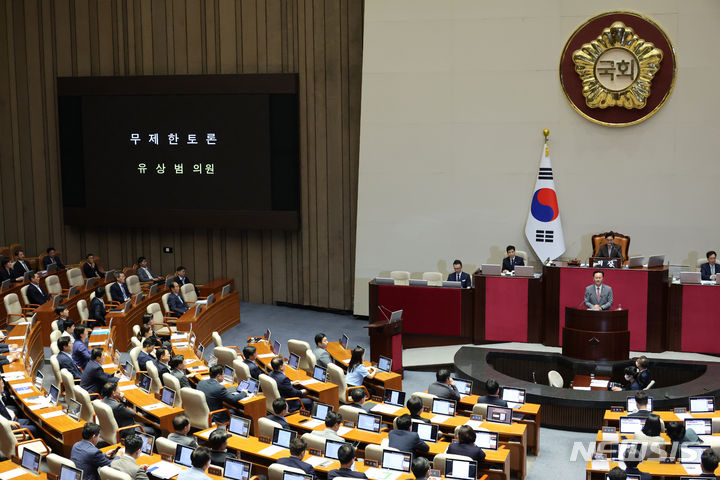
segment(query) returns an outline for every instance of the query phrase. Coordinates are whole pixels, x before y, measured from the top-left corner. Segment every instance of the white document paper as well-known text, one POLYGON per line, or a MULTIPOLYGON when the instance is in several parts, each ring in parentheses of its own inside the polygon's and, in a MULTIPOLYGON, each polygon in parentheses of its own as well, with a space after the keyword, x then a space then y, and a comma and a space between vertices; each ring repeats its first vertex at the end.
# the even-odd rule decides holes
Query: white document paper
POLYGON ((308 457, 310 458, 304 459, 304 461, 308 463, 314 467, 316 467, 326 462, 329 459, 327 459, 323 457, 313 456, 308 457))
MULTIPOLYGON (((188 347, 188 343, 186 342, 182 342, 184 343, 174 343, 172 344, 174 348, 186 348, 188 347)), ((187 365, 187 360, 186 363, 187 365)))
POLYGON ((171 336, 171 340, 187 340, 188 336, 188 334, 186 333, 173 333, 171 336))
POLYGON ((352 431, 352 428, 351 428, 344 426, 340 426, 337 432, 338 436, 342 436, 352 431))
POLYGON ((181 472, 185 470, 185 468, 179 465, 162 460, 162 461, 156 463, 148 468, 148 473, 152 473, 153 476, 166 480, 177 475, 181 472))
POLYGON ((27 387, 32 387, 35 385, 31 382, 26 382, 22 383, 17 383, 12 385, 13 388, 17 390, 17 389, 27 387))
POLYGON ((444 415, 435 415, 430 419, 431 423, 440 424, 444 423, 452 417, 444 415))
POLYGON ((8 340, 24 340, 25 337, 23 336, 11 336, 6 339, 8 340))
POLYGON ((312 378, 304 380, 303 380, 299 382, 300 385, 304 386, 313 385, 311 384, 321 383, 316 380, 317 379, 312 378))
POLYGON ((133 384, 131 385, 118 386, 118 390, 122 392, 125 391, 137 389, 140 388, 133 384))
POLYGON ((261 354, 257 355, 257 358, 262 358, 260 359, 268 358, 272 358, 276 356, 274 353, 264 353, 266 354, 261 354))
POLYGON ((592 461, 591 462, 591 470, 600 471, 609 471, 610 469, 610 465, 609 461, 605 460, 594 460, 592 461))
POLYGON ((588 387, 580 386, 573 386, 574 391, 575 390, 579 390, 590 391, 591 389, 591 387, 587 386, 588 387))
POLYGON ((693 418, 693 415, 690 413, 676 413, 678 414, 674 414, 680 419, 683 420, 693 418))
POLYGON ((98 335, 109 334, 110 332, 109 328, 94 328, 91 335, 98 335))
POLYGON ((702 474, 702 469, 700 464, 682 464, 683 467, 688 474, 688 475, 695 476, 702 474))
POLYGON ((146 411, 149 411, 158 409, 168 407, 166 404, 162 403, 157 403, 149 405, 139 407, 146 411))
POLYGON ((26 375, 24 371, 12 371, 14 372, 9 372, 0 374, 5 380, 9 381, 21 379, 25 379, 26 375))
POLYGON ((608 380, 603 380, 593 379, 592 381, 591 379, 590 387, 594 387, 605 388, 608 386, 609 382, 608 380))
POLYGON ((403 407, 393 406, 395 405, 380 404, 376 404, 371 410, 372 412, 376 412, 389 414, 393 414, 400 410, 403 407))
POLYGON ((369 479, 376 480, 393 480, 398 479, 402 472, 395 472, 390 470, 386 470, 374 467, 371 467, 364 472, 369 479))
POLYGON ((42 404, 37 404, 29 405, 28 408, 32 411, 34 411, 50 407, 53 406, 49 403, 40 403, 42 404))
POLYGON ((309 419, 309 420, 303 423, 302 425, 304 428, 308 428, 312 429, 325 423, 323 421, 315 419, 309 419))
POLYGON ((97 341, 93 342, 89 342, 88 345, 90 347, 100 346, 104 346, 105 345, 105 341, 97 341))
POLYGON ((10 470, 0 473, 0 479, 5 480, 6 480, 30 473, 28 471, 22 468, 15 468, 10 470))
POLYGON ((483 423, 482 421, 474 420, 469 420, 464 424, 469 426, 474 430, 480 430, 483 423))
POLYGON ((602 439, 603 441, 612 442, 618 442, 620 441, 619 434, 617 433, 603 433, 602 435, 602 439))
POLYGON ((107 364, 103 364, 102 367, 105 368, 118 368, 118 365, 117 365, 113 363, 109 363, 107 364))
POLYGON ((271 445, 262 450, 258 452, 259 455, 266 456, 272 456, 280 452, 285 451, 287 450, 279 446, 271 445))
POLYGON ((51 418, 53 417, 65 415, 65 412, 62 410, 58 410, 56 411, 49 412, 39 415, 44 419, 51 418))

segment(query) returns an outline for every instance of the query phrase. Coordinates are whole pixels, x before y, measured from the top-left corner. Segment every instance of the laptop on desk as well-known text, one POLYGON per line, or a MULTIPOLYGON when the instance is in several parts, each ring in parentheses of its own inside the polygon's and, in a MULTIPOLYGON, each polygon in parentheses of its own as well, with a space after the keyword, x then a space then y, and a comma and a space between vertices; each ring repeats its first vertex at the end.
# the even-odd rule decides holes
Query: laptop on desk
POLYGON ((515 266, 514 268, 515 276, 518 277, 533 277, 534 275, 534 267, 530 266, 515 266))
POLYGON ((680 276, 679 276, 681 284, 685 284, 692 285, 692 284, 697 285, 701 284, 701 272, 680 272, 680 276))
POLYGON ((644 263, 645 257, 643 256, 636 256, 634 257, 630 257, 628 261, 628 267, 631 268, 642 268, 644 263))
POLYGON ((419 279, 409 279, 409 285, 412 286, 428 286, 428 282, 427 280, 419 279))
POLYGON ((445 288, 462 288, 462 282, 458 281, 443 281, 442 283, 442 287, 445 288))
POLYGON ((662 267, 664 264, 665 259, 665 255, 654 255, 649 257, 648 262, 648 268, 657 267, 662 267))
POLYGON ((489 276, 500 276, 502 270, 501 265, 497 264, 481 264, 481 271, 482 275, 489 276))

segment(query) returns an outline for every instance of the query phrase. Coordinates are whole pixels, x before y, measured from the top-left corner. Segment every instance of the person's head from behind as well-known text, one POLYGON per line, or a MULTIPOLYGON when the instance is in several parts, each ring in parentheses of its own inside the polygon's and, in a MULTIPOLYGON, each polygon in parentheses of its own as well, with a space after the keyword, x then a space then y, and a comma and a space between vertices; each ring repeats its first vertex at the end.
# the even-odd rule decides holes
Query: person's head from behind
POLYGON ((143 446, 143 441, 141 437, 135 434, 130 434, 125 437, 125 441, 124 446, 126 455, 136 458, 140 455, 142 446, 143 446))
POLYGON ((302 459, 304 457, 305 451, 307 447, 305 440, 299 437, 295 437, 290 443, 289 447, 291 455, 302 459))
POLYGON ((350 390, 350 396, 353 402, 354 403, 362 405, 364 402, 366 398, 366 393, 364 388, 355 388, 350 390))
POLYGON ((96 298, 102 301, 102 300, 105 296, 105 288, 102 286, 100 286, 95 289, 95 298, 96 298))
POLYGON ((453 268, 455 272, 456 273, 460 273, 462 270, 462 263, 459 259, 455 259, 453 263, 453 268))
POLYGON ((714 473, 718 467, 719 461, 718 457, 711 448, 706 448, 701 455, 701 466, 704 473, 714 473))
POLYGON ((275 356, 271 361, 271 367, 273 371, 283 371, 284 369, 284 361, 282 357, 280 356, 275 356))
POLYGON ((645 356, 644 355, 637 358, 635 363, 637 368, 641 371, 646 370, 649 366, 649 359, 645 356))
POLYGON ((421 398, 417 396, 411 396, 406 402, 406 406, 411 414, 409 415, 415 416, 419 415, 422 410, 423 406, 423 402, 421 398))
POLYGON ((624 454, 624 461, 627 467, 632 468, 636 468, 639 463, 644 459, 641 451, 636 447, 631 447, 626 450, 624 454))
POLYGON ((355 450, 353 446, 349 444, 343 444, 338 450, 338 459, 342 467, 347 468, 351 466, 354 461, 355 457, 355 450))
POLYGON ((94 445, 98 443, 100 431, 101 430, 99 425, 91 422, 89 422, 84 425, 82 430, 81 435, 83 439, 88 441, 94 445))
POLYGON ((626 472, 622 469, 621 468, 616 466, 608 472, 608 474, 609 480, 626 480, 627 476, 626 472))
POLYGON ((610 231, 604 235, 605 241, 607 245, 611 245, 614 243, 614 239, 615 235, 614 232, 610 231))
POLYGON ((190 423, 189 419, 186 415, 182 414, 174 417, 172 422, 174 431, 178 433, 186 436, 190 429, 190 423))
POLYGON ((672 421, 665 424, 665 432, 669 438, 672 443, 677 443, 683 440, 685 436, 686 430, 683 422, 676 421, 672 421))
POLYGON ((493 379, 488 379, 485 384, 487 395, 493 396, 497 396, 499 391, 499 385, 497 381, 493 379))
POLYGON ((645 434, 645 435, 653 437, 660 436, 662 428, 661 418, 656 414, 650 414, 647 418, 641 432, 645 434))
POLYGON ((210 463, 211 457, 211 452, 209 448, 205 447, 198 447, 192 452, 191 457, 191 463, 193 467, 199 469, 203 470, 207 470, 210 463))
POLYGON ((430 463, 428 459, 424 457, 417 456, 413 460, 411 466, 411 470, 413 474, 416 479, 427 478, 430 472, 430 463))
POLYGON ((644 391, 638 391, 635 395, 635 399, 638 409, 643 410, 647 409, 648 403, 648 394, 644 391))
POLYGON ((91 360, 96 361, 102 357, 103 351, 101 348, 94 348, 91 352, 91 360))
POLYGON ((506 251, 509 258, 514 258, 515 256, 515 246, 511 245, 509 245, 506 247, 506 251))
POLYGON ((412 418, 411 418, 410 414, 404 414, 397 418, 396 423, 397 430, 406 430, 404 431, 410 430, 412 422, 412 418))
POLYGON ((463 425, 458 428, 457 435, 458 443, 463 444, 474 444, 476 440, 476 434, 474 430, 469 425, 463 425))
POLYGON ((224 371, 224 367, 221 365, 215 365, 211 367, 210 366, 209 374, 210 378, 212 378, 220 382, 222 381, 224 371))
POLYGON ((338 430, 342 423, 342 416, 339 412, 328 411, 325 420, 325 425, 327 429, 338 430))
POLYGON ((439 383, 444 383, 446 384, 450 382, 451 373, 449 369, 445 368, 441 368, 436 374, 436 381, 439 383))
POLYGON ((276 415, 280 416, 284 416, 287 412, 288 407, 285 398, 276 398, 272 404, 273 411, 276 415))
POLYGON ((317 347, 324 349, 327 349, 328 343, 327 336, 323 333, 322 332, 315 335, 314 339, 317 347))
POLYGON ((118 386, 117 382, 107 382, 102 386, 100 394, 102 398, 111 398, 116 396, 116 393, 119 393, 118 386))
POLYGON ((228 435, 224 429, 216 429, 211 432, 208 441, 208 446, 214 451, 225 451, 227 448, 227 443, 228 435))
POLYGON ((255 360, 256 350, 257 352, 256 347, 247 345, 249 346, 244 347, 242 353, 244 358, 249 361, 253 361, 255 360))

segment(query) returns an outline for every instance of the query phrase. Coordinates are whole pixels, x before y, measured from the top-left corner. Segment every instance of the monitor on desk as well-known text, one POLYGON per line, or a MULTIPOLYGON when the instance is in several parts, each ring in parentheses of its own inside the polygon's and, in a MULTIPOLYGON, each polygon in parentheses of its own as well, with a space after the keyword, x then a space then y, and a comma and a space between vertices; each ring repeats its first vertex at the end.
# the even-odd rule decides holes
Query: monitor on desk
POLYGON ((269 343, 271 336, 271 331, 270 329, 266 329, 266 331, 263 336, 264 341, 269 343))
POLYGON ((439 426, 436 424, 432 424, 421 422, 417 422, 415 421, 411 423, 411 431, 418 433, 419 438, 424 441, 429 442, 435 443, 437 441, 438 431, 439 426))
POLYGON ((228 430, 230 433, 246 438, 248 437, 250 428, 250 419, 249 419, 235 415, 231 415, 228 430))
POLYGON ((442 283, 442 287, 445 288, 454 288, 458 289, 462 288, 462 282, 458 281, 443 281, 442 283))
POLYGON ((498 446, 498 441, 499 435, 497 432, 481 431, 476 431, 475 446, 488 450, 497 450, 498 446))
POLYGON ((494 406, 491 405, 487 407, 487 416, 486 420, 492 422, 510 425, 512 422, 512 409, 510 408, 494 406))
POLYGON ((60 474, 58 478, 60 480, 82 480, 83 476, 82 470, 63 464, 61 467, 60 474))
POLYGON ((69 298, 72 297, 77 294, 78 287, 76 286, 71 286, 68 291, 67 297, 69 298))
POLYGON ((141 448, 141 452, 143 455, 152 456, 153 454, 153 448, 155 436, 140 432, 136 432, 136 435, 141 438, 143 443, 141 448))
POLYGON ((148 294, 148 296, 151 296, 157 293, 159 289, 160 284, 153 284, 150 288, 148 294))
POLYGON ((428 280, 418 279, 409 279, 409 286, 417 286, 424 287, 428 286, 428 280))
POLYGON ((384 402, 386 403, 395 406, 403 407, 405 404, 406 395, 405 392, 400 391, 387 388, 385 389, 384 402))
POLYGON ((634 442, 625 442, 621 443, 615 443, 611 444, 611 459, 614 461, 624 461, 626 457, 626 452, 630 450, 635 449, 639 452, 643 452, 642 443, 634 442))
POLYGON ((686 431, 692 430, 698 435, 712 435, 712 418, 686 418, 684 421, 686 431))
POLYGON ((296 432, 289 430, 275 427, 273 431, 272 445, 278 446, 284 448, 289 449, 290 443, 296 436, 296 432))
POLYGON ((648 268, 657 267, 662 267, 664 264, 665 259, 665 255, 654 255, 649 257, 648 262, 648 268))
POLYGON ((163 387, 161 394, 161 402, 165 404, 170 407, 174 407, 174 405, 176 394, 175 390, 171 388, 167 387, 163 387))
POLYGON ((471 395, 473 382, 471 381, 453 378, 453 382, 456 387, 461 395, 471 395))
POLYGON ((456 411, 456 402, 453 400, 449 400, 437 398, 433 398, 431 410, 432 413, 438 415, 454 416, 456 411))
POLYGON ((136 306, 143 301, 144 297, 144 294, 141 292, 135 296, 134 305, 136 306))
POLYGON ((275 340, 272 345, 272 350, 275 356, 280 355, 281 345, 279 341, 275 340))
POLYGON ((181 444, 177 444, 174 459, 174 463, 190 468, 192 467, 191 456, 195 448, 187 446, 181 444))
POLYGON ((229 458, 225 460, 225 464, 223 477, 233 480, 248 480, 250 477, 251 467, 251 463, 246 461, 229 458))
POLYGON ((206 305, 210 305, 215 302, 215 297, 214 293, 211 293, 207 296, 206 301, 206 305))
POLYGON ((497 276, 501 275, 502 269, 501 264, 482 264, 481 269, 482 275, 489 276, 497 276))
POLYGON ((7 290, 11 287, 12 281, 11 279, 6 279, 8 280, 4 280, 0 285, 0 292, 3 292, 7 290))
POLYGON ((112 269, 108 271, 107 271, 105 275, 105 282, 108 283, 109 283, 115 280, 114 275, 115 271, 116 270, 112 269))
POLYGON ((198 355, 197 355, 199 359, 202 359, 204 355, 204 345, 201 343, 199 343, 197 347, 197 351, 198 355))
POLYGON ((374 281, 376 285, 394 285, 395 283, 394 279, 393 278, 381 277, 375 277, 374 281))
POLYGON ((714 412, 714 397, 689 397, 689 413, 703 413, 714 412))
POLYGON ((394 450, 383 450, 381 465, 382 469, 386 469, 408 473, 410 471, 412 459, 412 455, 410 452, 406 452, 394 450))
POLYGON ((238 386, 237 389, 238 392, 245 391, 249 394, 254 394, 258 391, 259 387, 259 382, 253 378, 249 378, 241 381, 238 386))
POLYGON ((297 354, 293 353, 290 353, 288 360, 287 366, 288 366, 298 371, 300 358, 297 354))
POLYGON ((67 399, 67 403, 66 414, 71 418, 76 421, 78 421, 82 405, 78 401, 71 399, 67 399))
POLYGON ((477 463, 474 461, 447 458, 446 461, 445 477, 454 479, 473 480, 476 478, 477 473, 477 463))
POLYGON ((391 370, 392 363, 392 359, 381 355, 379 357, 377 366, 378 370, 389 373, 391 370))
POLYGON ((138 386, 143 392, 148 393, 149 393, 151 386, 152 380, 150 376, 144 373, 141 376, 138 386))
POLYGON ((59 389, 56 385, 52 384, 50 385, 49 394, 50 401, 53 405, 57 405, 60 391, 59 389))
MULTIPOLYGON (((628 396, 626 402, 626 411, 630 413, 638 411, 638 409, 636 401, 635 396, 628 396)), ((651 412, 653 411, 653 398, 648 396, 647 410, 651 412)))
POLYGON ((332 406, 322 403, 318 402, 314 402, 312 408, 311 417, 314 419, 320 420, 324 422, 327 416, 328 412, 333 411, 332 406))
POLYGON ((701 464, 701 457, 704 450, 711 447, 708 445, 693 445, 681 444, 680 447, 679 461, 683 464, 701 464))
POLYGON ((514 275, 517 277, 533 277, 534 275, 534 268, 535 267, 531 266, 518 265, 514 267, 514 275))
POLYGON ((39 472, 40 467, 41 455, 27 447, 23 449, 21 461, 21 466, 37 475, 39 472))
POLYGON ((621 434, 634 434, 641 431, 645 423, 646 418, 638 417, 630 417, 626 416, 624 417, 620 417, 619 422, 619 430, 621 434))
POLYGON ((645 258, 644 256, 633 256, 635 257, 630 257, 628 261, 628 267, 631 268, 642 268, 645 258))
POLYGON ((326 368, 316 365, 313 370, 313 378, 318 381, 321 382, 325 383, 327 378, 327 373, 326 368))
POLYGON ((123 369, 125 376, 129 379, 133 381, 135 380, 135 373, 133 365, 130 361, 126 361, 123 369))
POLYGON ((64 297, 63 296, 58 294, 53 297, 52 309, 54 310, 55 309, 59 306, 62 301, 64 297))
POLYGON ((196 318, 198 317, 200 313, 202 308, 202 304, 197 304, 195 309, 194 316, 196 318))
POLYGON ((224 286, 223 285, 221 292, 221 299, 230 293, 230 285, 228 284, 224 286))
POLYGON ((92 289, 92 288, 96 283, 96 278, 90 278, 86 280, 85 289, 88 290, 92 289))
POLYGON ((234 382, 234 370, 231 366, 223 365, 223 379, 225 382, 232 383, 234 382))
POLYGON ((43 373, 38 369, 37 371, 36 369, 36 374, 34 384, 37 389, 42 391, 43 387, 43 383, 44 377, 43 373))
POLYGON ((506 387, 502 387, 502 399, 509 402, 520 404, 525 404, 525 389, 506 387))
POLYGON ((347 350, 349 342, 349 337, 348 335, 343 333, 339 341, 342 347, 342 348, 347 350))
POLYGON ((379 415, 375 415, 363 413, 358 413, 357 428, 360 430, 376 433, 380 433, 379 432, 381 425, 381 418, 379 415))
POLYGON ((340 447, 346 444, 346 442, 337 441, 329 439, 325 440, 325 448, 324 457, 338 460, 338 451, 340 447))

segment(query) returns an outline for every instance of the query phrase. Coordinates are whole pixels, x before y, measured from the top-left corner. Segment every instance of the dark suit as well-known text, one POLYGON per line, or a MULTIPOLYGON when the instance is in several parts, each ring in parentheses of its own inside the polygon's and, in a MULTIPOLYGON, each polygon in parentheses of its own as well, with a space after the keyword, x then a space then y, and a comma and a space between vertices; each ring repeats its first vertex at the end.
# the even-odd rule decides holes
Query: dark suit
POLYGON ((524 259, 516 255, 512 260, 508 257, 503 258, 502 269, 503 271, 507 270, 508 271, 514 271, 514 267, 519 265, 520 266, 524 266, 524 259))
POLYGON ((354 471, 348 468, 342 468, 338 469, 331 470, 328 474, 328 480, 333 480, 337 477, 344 477, 351 478, 366 479, 368 478, 365 473, 354 471))
POLYGON ((234 454, 226 451, 218 451, 212 450, 210 454, 211 456, 211 464, 217 466, 224 468, 226 461, 229 457, 231 459, 235 459, 238 457, 234 454))
POLYGON ((74 361, 79 367, 84 369, 91 356, 90 352, 86 344, 77 338, 73 344, 72 357, 74 361))
POLYGON ((56 264, 58 269, 64 269, 66 268, 64 264, 62 262, 59 256, 56 255, 54 258, 49 256, 50 255, 46 255, 43 259, 43 270, 47 270, 49 265, 54 264, 56 264))
MULTIPOLYGON (((294 388, 290 379, 283 373, 279 371, 273 371, 268 375, 276 381, 279 393, 283 398, 302 397, 302 391, 294 388)), ((302 398, 302 403, 308 411, 312 406, 312 400, 305 398, 302 398)))
POLYGON ((146 363, 151 360, 154 364, 156 359, 143 350, 142 349, 139 353, 137 358, 139 369, 143 371, 147 371, 146 367, 146 363))
POLYGON ((451 443, 448 448, 447 451, 448 454, 462 455, 467 456, 471 458, 476 461, 479 467, 485 458, 485 454, 483 450, 479 447, 473 444, 459 443, 451 443))
MULTIPOLYGON (((701 279, 704 280, 712 280, 710 276, 714 274, 711 271, 709 263, 705 263, 701 265, 701 279)), ((720 274, 720 264, 716 264, 714 265, 715 269, 715 274, 720 274)))
POLYGON ((453 272, 448 275, 447 281, 460 281, 462 288, 466 288, 470 287, 472 283, 471 278, 469 274, 465 272, 461 272, 460 274, 453 272))
POLYGON ((289 429, 291 428, 287 421, 284 418, 274 414, 268 414, 266 418, 275 422, 279 424, 285 429, 289 429))
POLYGON ((26 290, 28 301, 33 304, 41 305, 51 300, 49 296, 43 291, 41 285, 30 284, 26 290))
POLYGON ((105 326, 105 316, 106 312, 104 303, 102 299, 95 297, 91 302, 89 308, 89 319, 96 320, 96 325, 101 326, 105 326))
POLYGON ((60 368, 61 369, 65 368, 72 374, 75 379, 79 379, 82 378, 82 373, 78 367, 75 363, 71 355, 70 355, 65 352, 60 352, 57 356, 58 363, 60 368))
POLYGON ((121 284, 116 282, 110 287, 111 300, 122 303, 126 302, 131 296, 129 289, 125 283, 121 284), (123 296, 123 291, 125 294, 125 299, 123 296))
POLYGON ((637 410, 639 411, 626 415, 629 417, 648 418, 651 413, 653 413, 648 410, 637 410))
POLYGON ((429 446, 423 441, 419 437, 418 433, 404 430, 391 430, 388 435, 388 446, 406 452, 413 452, 417 450, 419 452, 425 452, 429 451, 429 446))
POLYGON ((646 369, 638 373, 637 379, 637 383, 638 383, 641 389, 643 389, 649 385, 652 380, 650 372, 646 369))
POLYGON ((625 471, 626 474, 633 475, 638 475, 640 476, 640 480, 651 480, 653 476, 649 473, 640 471, 637 467, 630 467, 628 466, 625 471))
POLYGON ((11 283, 15 281, 15 278, 17 278, 13 273, 12 269, 0 268, 0 283, 4 282, 6 280, 11 280, 11 283))
MULTIPOLYGON (((20 424, 21 428, 27 428, 37 439, 40 432, 39 427, 29 420, 25 418, 21 418, 16 415, 14 421, 20 424)), ((10 401, 6 399, 4 394, 0 396, 0 415, 8 420, 12 421, 13 416, 11 415, 10 410, 6 407, 6 403, 10 401)))
POLYGON ((363 410, 367 412, 368 413, 370 413, 372 408, 377 405, 377 403, 371 402, 365 402, 365 403, 361 405, 362 404, 354 403, 348 404, 348 406, 363 410))
POLYGON ((635 381, 633 381, 629 384, 623 387, 623 390, 632 391, 638 390, 642 390, 642 389, 636 379, 635 381))
POLYGON ((411 413, 411 420, 414 422, 420 422, 429 424, 431 423, 430 420, 425 418, 420 415, 412 415, 411 413))
POLYGON ((258 365, 255 362, 244 359, 243 362, 248 366, 250 373, 251 377, 257 380, 262 372, 258 365))
MULTIPOLYGON (((113 415, 119 428, 127 427, 136 423, 134 416, 134 412, 123 404, 115 399, 108 397, 101 400, 112 409, 113 415)), ((131 430, 127 430, 125 434, 132 433, 131 430)))
POLYGON ((161 382, 164 386, 163 374, 166 373, 170 373, 170 370, 168 366, 158 361, 154 361, 157 368, 159 377, 161 381, 161 382))
MULTIPOLYGON (((213 378, 200 381, 197 385, 197 390, 201 391, 205 394, 206 402, 210 411, 218 410, 224 408, 223 402, 236 403, 247 395, 243 392, 231 392, 213 378)), ((212 420, 215 422, 224 423, 229 422, 230 418, 227 412, 220 412, 213 415, 212 420)))
POLYGON ((486 396, 479 397, 477 403, 494 405, 497 406, 506 407, 508 406, 506 401, 497 396, 484 395, 486 396))
POLYGON ((86 261, 83 265, 83 274, 87 279, 97 277, 104 277, 104 273, 101 272, 98 267, 96 263, 94 267, 86 261))
POLYGON ((459 401, 461 397, 457 389, 454 385, 450 385, 445 383, 438 382, 434 382, 428 386, 428 393, 434 395, 439 398, 459 401))
POLYGON ((606 243, 600 246, 598 252, 597 257, 614 258, 622 258, 622 249, 618 244, 613 244, 611 249, 608 249, 609 246, 606 243))
MULTIPOLYGON (((188 276, 182 277, 177 276, 171 279, 176 282, 181 286, 182 286, 188 283, 192 283, 188 276)), ((197 295, 199 295, 199 291, 197 287, 195 287, 196 296, 197 295)))
POLYGON ((14 278, 23 277, 26 272, 32 271, 27 261, 21 261, 17 260, 13 267, 13 272, 14 278))
POLYGON ((105 383, 119 381, 114 376, 104 372, 102 366, 96 361, 91 360, 87 364, 81 379, 80 386, 89 393, 99 393, 105 383))
POLYGON ((172 293, 168 297, 168 306, 171 311, 177 313, 181 315, 185 313, 189 308, 188 304, 184 301, 180 295, 172 293))
POLYGON ((311 464, 305 462, 295 457, 287 457, 278 459, 277 463, 281 465, 297 468, 303 471, 308 475, 315 477, 315 473, 314 469, 311 464))
POLYGON ((185 374, 185 373, 177 369, 172 369, 169 373, 175 377, 176 378, 177 378, 180 384, 181 388, 187 387, 190 388, 195 388, 191 383, 185 374))
POLYGON ((146 282, 153 281, 155 277, 153 273, 150 271, 149 267, 138 267, 137 269, 137 273, 138 277, 141 282, 146 282))
POLYGON ((94 445, 86 440, 81 440, 73 445, 70 459, 74 462, 76 467, 84 472, 83 477, 84 480, 99 480, 97 469, 103 466, 110 466, 111 460, 94 445))

